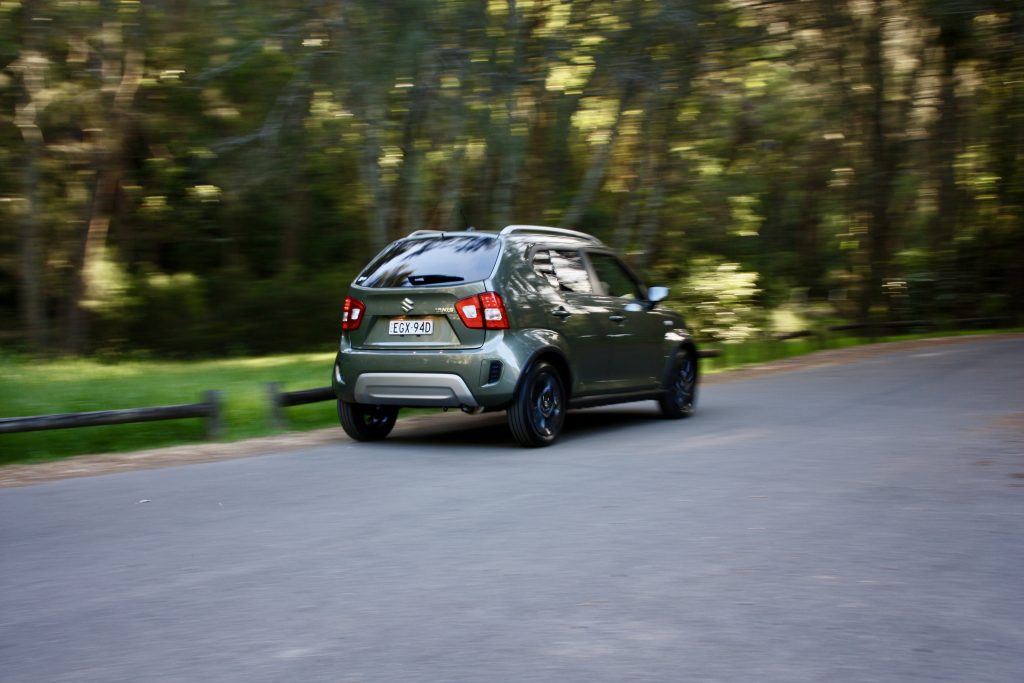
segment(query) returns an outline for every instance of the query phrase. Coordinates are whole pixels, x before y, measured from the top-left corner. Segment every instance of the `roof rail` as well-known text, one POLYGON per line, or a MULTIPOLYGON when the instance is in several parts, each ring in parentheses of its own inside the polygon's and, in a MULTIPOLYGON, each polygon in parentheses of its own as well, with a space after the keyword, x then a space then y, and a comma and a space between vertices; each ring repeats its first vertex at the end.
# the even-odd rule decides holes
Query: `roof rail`
POLYGON ((409 238, 431 236, 440 236, 443 238, 447 236, 465 236, 467 235, 489 237, 495 237, 494 232, 481 231, 477 231, 473 226, 465 229, 459 230, 420 229, 410 233, 402 239, 409 238))
POLYGON ((499 232, 502 236, 516 233, 532 233, 558 235, 579 238, 597 244, 602 244, 598 238, 583 232, 569 229, 553 227, 530 225, 508 225, 499 232))

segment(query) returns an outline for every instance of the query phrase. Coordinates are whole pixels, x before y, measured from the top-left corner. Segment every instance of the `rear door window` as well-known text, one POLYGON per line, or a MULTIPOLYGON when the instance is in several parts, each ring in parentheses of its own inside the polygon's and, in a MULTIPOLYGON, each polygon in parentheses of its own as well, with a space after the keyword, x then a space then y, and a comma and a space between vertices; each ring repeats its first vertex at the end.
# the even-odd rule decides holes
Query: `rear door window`
POLYGON ((535 252, 533 260, 533 268, 540 274, 556 289, 562 292, 591 293, 592 289, 589 273, 579 252, 567 250, 542 249, 535 252))
POLYGON ((394 244, 370 264, 355 280, 355 284, 366 287, 375 288, 442 286, 484 280, 492 273, 499 253, 499 240, 492 236, 459 235, 453 236, 403 240, 394 244))

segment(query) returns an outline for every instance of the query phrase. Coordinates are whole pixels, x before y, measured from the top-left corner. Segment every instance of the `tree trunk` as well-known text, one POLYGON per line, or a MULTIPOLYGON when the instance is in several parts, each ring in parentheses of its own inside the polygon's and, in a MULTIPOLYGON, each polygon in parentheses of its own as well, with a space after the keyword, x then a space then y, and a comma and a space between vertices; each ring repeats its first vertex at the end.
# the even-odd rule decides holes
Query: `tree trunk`
POLYGON ((1024 322, 1024 260, 1018 256, 1024 252, 1024 230, 1020 226, 1024 219, 1024 127, 1016 120, 1024 110, 1024 8, 1018 4, 1012 12, 1007 29, 1013 49, 1006 51, 1000 70, 1006 92, 996 120, 995 133, 996 158, 999 178, 998 190, 1000 213, 1010 225, 1015 223, 1018 227, 1010 243, 1008 263, 1011 309, 1018 325, 1024 322))
POLYGON ((455 143, 451 158, 446 165, 447 175, 439 204, 437 227, 442 230, 453 230, 470 227, 464 223, 460 208, 463 173, 463 164, 466 148, 466 142, 462 140, 455 143))
POLYGON ((935 166, 938 176, 938 209, 932 223, 932 255, 945 262, 943 254, 951 248, 957 221, 958 197, 955 176, 955 163, 958 146, 958 121, 959 117, 956 87, 957 52, 959 48, 955 30, 945 25, 938 36, 943 55, 940 94, 940 114, 937 128, 935 166))
MULTIPOLYGON (((660 228, 661 216, 664 205, 665 189, 665 180, 669 171, 669 139, 667 135, 657 136, 653 133, 648 136, 647 152, 648 161, 646 197, 642 211, 639 239, 639 244, 642 249, 641 266, 645 269, 652 267, 657 251, 656 239, 660 228)), ((651 130, 668 130, 672 126, 666 121, 659 121, 657 126, 652 123, 651 130)))
POLYGON ((868 146, 870 169, 866 186, 869 211, 867 276, 864 281, 859 310, 861 321, 868 322, 874 305, 879 300, 882 286, 887 274, 891 225, 889 210, 893 183, 894 165, 887 138, 886 121, 885 71, 882 36, 884 21, 884 0, 874 0, 873 16, 866 37, 865 69, 872 91, 870 96, 868 146))
POLYGON ((593 153, 589 167, 574 198, 562 219, 561 226, 569 228, 576 228, 598 191, 604 179, 611 154, 619 135, 622 121, 631 99, 631 89, 627 87, 620 98, 616 116, 608 132, 607 139, 598 150, 593 153))
POLYGON ((821 250, 820 230, 822 221, 821 204, 828 187, 828 176, 820 162, 813 164, 806 174, 803 185, 803 195, 801 199, 799 209, 797 245, 798 261, 797 283, 815 293, 821 284, 824 273, 824 260, 821 250))
MULTIPOLYGON (((37 47, 46 43, 46 23, 29 20, 20 29, 25 38, 25 46, 19 59, 8 67, 12 72, 20 74, 25 97, 22 104, 15 104, 15 114, 13 122, 20 132, 24 145, 22 180, 25 202, 25 212, 21 220, 18 249, 18 292, 23 338, 32 352, 41 352, 47 347, 47 323, 44 305, 43 268, 43 235, 40 220, 43 211, 40 183, 41 162, 46 152, 46 143, 39 125, 38 115, 48 105, 55 91, 46 87, 50 61, 37 47)), ((24 13, 26 17, 33 17, 36 8, 29 6, 24 13)))
POLYGON ((640 242, 643 246, 642 267, 647 270, 653 264, 656 251, 655 239, 659 231, 661 215, 661 211, 664 205, 664 185, 657 176, 652 180, 652 187, 644 207, 644 215, 640 227, 640 242))
MULTIPOLYGON (((300 248, 302 236, 307 218, 307 199, 308 193, 306 188, 307 180, 301 172, 296 172, 291 178, 287 198, 287 207, 288 213, 284 220, 279 269, 281 273, 286 273, 296 268, 300 263, 300 248)), ((297 162, 301 163, 301 153, 297 162)))
POLYGON ((42 238, 40 224, 41 207, 39 169, 40 159, 45 150, 45 142, 37 121, 38 112, 45 107, 50 94, 46 89, 46 74, 49 64, 42 54, 32 49, 27 49, 12 70, 20 72, 27 100, 24 105, 16 107, 14 122, 21 134, 25 149, 22 178, 26 203, 19 236, 19 302, 24 339, 33 351, 40 351, 45 347, 46 327, 43 306, 42 265, 42 238))
POLYGON ((96 276, 100 260, 106 257, 104 253, 111 221, 125 166, 124 156, 130 125, 130 110, 143 73, 143 53, 135 48, 126 48, 120 61, 104 58, 105 79, 117 84, 110 87, 114 92, 111 108, 107 114, 105 130, 100 131, 95 165, 96 173, 95 187, 88 212, 79 255, 73 264, 72 282, 66 304, 67 318, 64 347, 68 353, 81 353, 88 345, 88 313, 83 305, 97 288, 96 276), (119 71, 119 77, 110 76, 108 71, 119 71))
MULTIPOLYGON (((310 179, 307 174, 308 137, 305 128, 305 120, 309 110, 309 93, 300 86, 304 83, 298 79, 293 79, 292 85, 296 86, 300 94, 292 98, 299 106, 284 116, 284 127, 293 133, 288 136, 289 145, 278 152, 280 160, 294 171, 288 175, 286 197, 286 215, 283 221, 283 232, 280 245, 279 272, 286 273, 295 269, 301 265, 302 242, 310 212, 309 203, 309 189, 310 179)), ((273 158, 268 150, 267 156, 273 158)))
POLYGON ((645 103, 639 133, 639 140, 636 146, 640 159, 634 163, 636 175, 626 196, 621 203, 618 219, 614 231, 613 242, 619 250, 627 249, 632 240, 638 212, 637 207, 644 195, 649 191, 653 174, 653 167, 656 155, 653 151, 655 147, 652 137, 653 121, 657 99, 656 91, 652 90, 645 97, 645 103))
POLYGON ((366 128, 364 138, 363 157, 361 167, 363 180, 370 192, 371 202, 369 239, 371 251, 375 253, 384 248, 388 242, 388 227, 390 222, 391 208, 388 199, 388 192, 381 174, 380 163, 381 143, 380 139, 383 122, 383 108, 374 104, 367 105, 365 120, 366 128))
POLYGON ((424 228, 423 221, 424 180, 422 168, 422 155, 418 146, 423 121, 429 118, 431 99, 436 90, 436 81, 438 73, 437 56, 429 52, 426 58, 429 67, 421 70, 418 80, 409 94, 410 99, 403 130, 403 158, 399 183, 401 194, 401 210, 397 236, 404 235, 410 231, 424 228))
POLYGON ((519 18, 516 0, 507 0, 509 13, 508 30, 512 45, 512 71, 505 96, 505 118, 501 143, 499 147, 499 160, 498 179, 491 210, 495 228, 500 228, 510 222, 513 210, 513 201, 518 183, 520 160, 523 152, 524 138, 521 129, 527 127, 520 100, 520 89, 522 50, 519 32, 519 18))
POLYGON ((67 303, 64 351, 74 354, 82 353, 87 348, 89 336, 86 302, 95 289, 96 267, 100 259, 105 258, 104 251, 110 220, 121 179, 120 159, 99 170, 76 257, 73 260, 73 273, 67 303))
POLYGON ((42 268, 41 255, 42 249, 39 217, 41 208, 40 203, 38 161, 41 154, 41 145, 35 140, 26 138, 26 153, 23 171, 23 180, 26 203, 26 209, 22 221, 19 250, 20 269, 19 273, 21 316, 25 340, 32 352, 38 352, 45 348, 45 326, 43 306, 42 268))
POLYGON ((647 183, 647 171, 648 165, 642 162, 639 166, 638 176, 633 184, 632 188, 621 201, 613 236, 613 243, 618 250, 626 250, 631 242, 637 215, 635 194, 647 183))

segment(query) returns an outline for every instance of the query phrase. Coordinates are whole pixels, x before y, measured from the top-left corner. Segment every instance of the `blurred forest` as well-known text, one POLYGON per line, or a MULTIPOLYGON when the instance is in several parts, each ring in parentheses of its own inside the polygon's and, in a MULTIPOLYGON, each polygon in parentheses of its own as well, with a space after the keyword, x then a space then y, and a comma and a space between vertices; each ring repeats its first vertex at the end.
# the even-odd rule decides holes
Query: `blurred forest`
POLYGON ((420 227, 497 229, 511 222, 583 228, 622 250, 651 283, 665 284, 705 336, 727 340, 763 334, 782 313, 854 321, 999 317, 1019 323, 1024 310, 1024 4, 1017 0, 192 0, 1 0, 0 16, 0 344, 7 349, 77 353, 144 351, 172 355, 208 355, 330 348, 335 342, 344 290, 357 270, 385 243, 420 227))

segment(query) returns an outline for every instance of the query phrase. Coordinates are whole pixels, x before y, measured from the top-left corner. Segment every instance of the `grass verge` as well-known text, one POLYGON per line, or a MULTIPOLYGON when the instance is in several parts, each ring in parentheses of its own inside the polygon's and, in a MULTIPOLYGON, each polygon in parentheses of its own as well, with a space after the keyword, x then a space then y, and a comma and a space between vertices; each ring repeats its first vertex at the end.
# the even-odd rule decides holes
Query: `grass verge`
MULTIPOLYGON (((276 380, 287 391, 329 385, 333 353, 187 362, 131 360, 113 363, 84 359, 40 361, 0 356, 0 416, 7 417, 115 409, 201 402, 204 390, 218 389, 224 392, 223 439, 228 441, 274 433, 264 384, 276 380)), ((0 464, 47 460, 85 453, 116 452, 201 441, 206 437, 203 419, 184 419, 157 422, 0 435, 0 464)), ((336 408, 330 401, 286 409, 290 428, 302 430, 337 424, 336 408)))
POLYGON ((962 330, 882 336, 870 339, 864 337, 832 333, 825 335, 792 339, 783 341, 767 340, 751 341, 735 344, 719 344, 713 346, 721 350, 721 356, 703 360, 701 369, 704 374, 720 372, 748 365, 762 363, 794 357, 825 350, 838 349, 870 344, 948 337, 1023 332, 1024 328, 985 330, 962 330))

